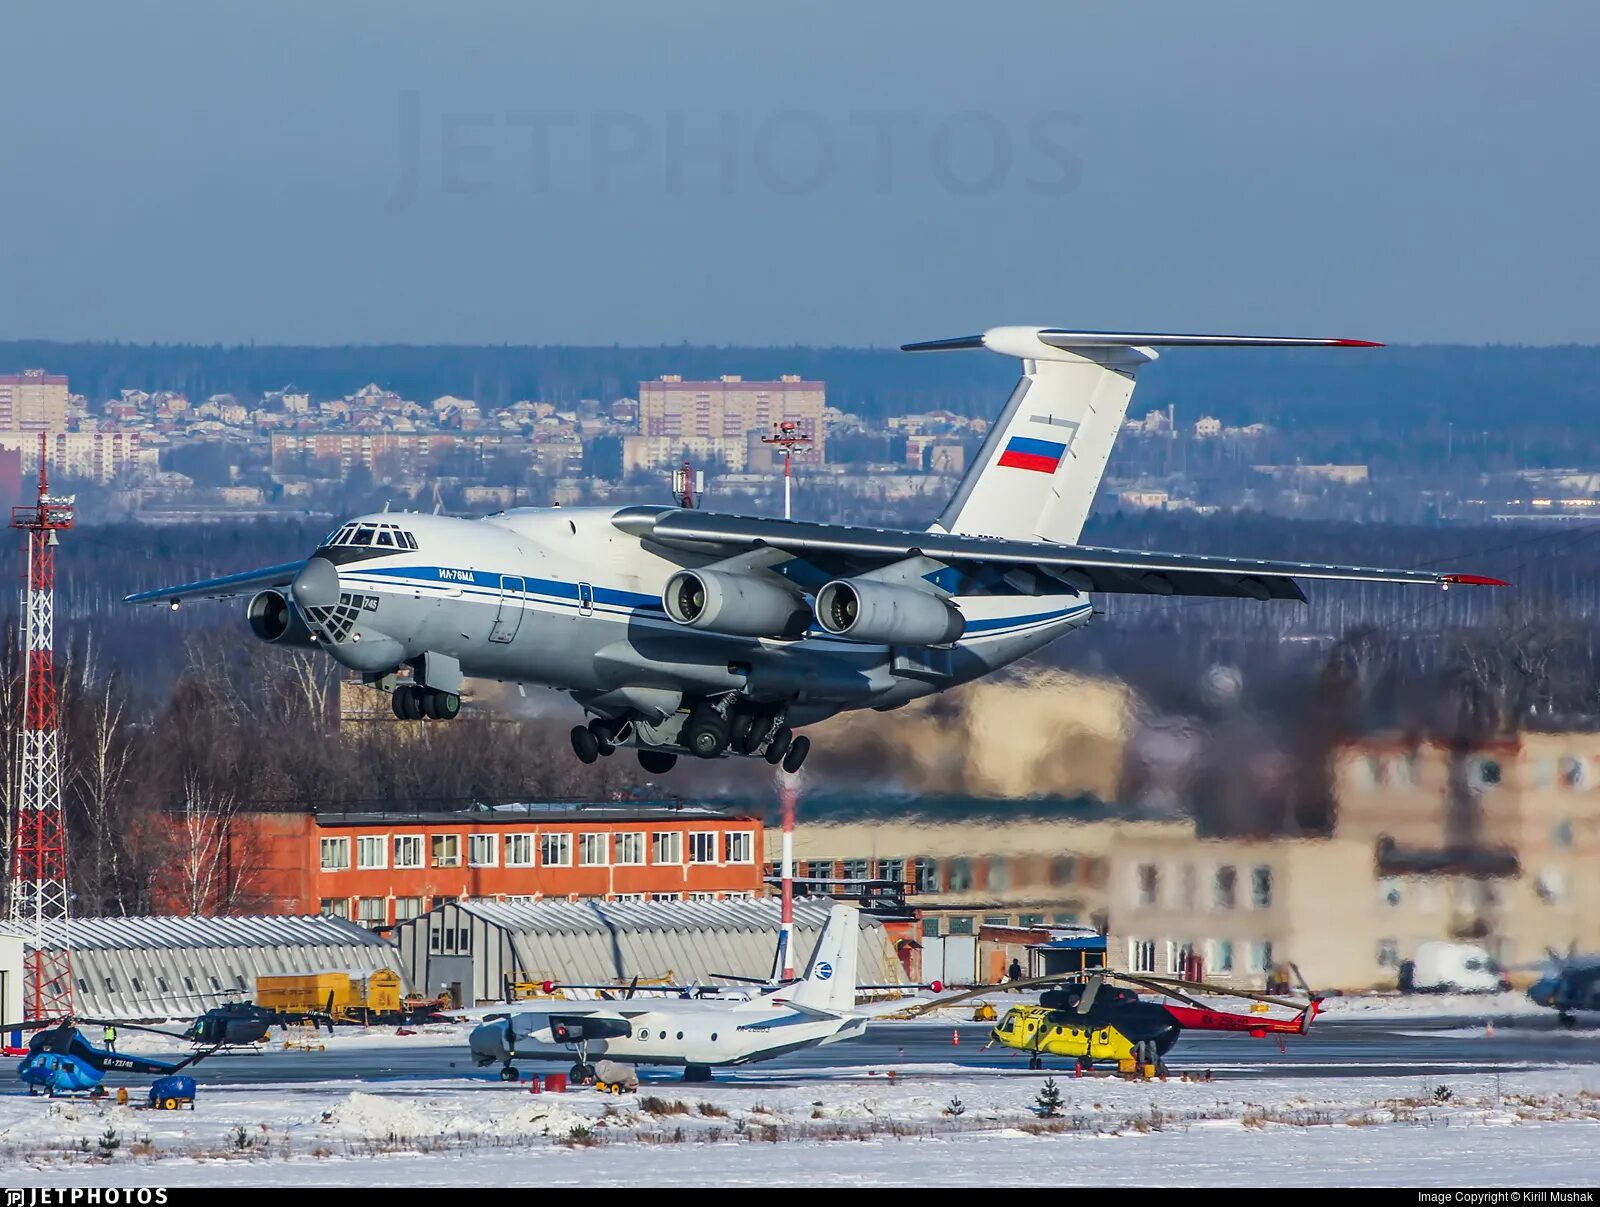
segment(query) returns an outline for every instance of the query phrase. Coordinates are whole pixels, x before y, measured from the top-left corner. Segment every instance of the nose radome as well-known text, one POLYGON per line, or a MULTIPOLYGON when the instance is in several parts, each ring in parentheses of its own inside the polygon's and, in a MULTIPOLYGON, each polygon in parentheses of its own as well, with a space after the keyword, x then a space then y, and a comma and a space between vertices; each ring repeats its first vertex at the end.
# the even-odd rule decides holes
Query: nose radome
POLYGON ((293 580, 291 590, 295 603, 301 607, 332 607, 338 603, 340 588, 339 577, 336 567, 327 559, 317 556, 307 560, 293 580))

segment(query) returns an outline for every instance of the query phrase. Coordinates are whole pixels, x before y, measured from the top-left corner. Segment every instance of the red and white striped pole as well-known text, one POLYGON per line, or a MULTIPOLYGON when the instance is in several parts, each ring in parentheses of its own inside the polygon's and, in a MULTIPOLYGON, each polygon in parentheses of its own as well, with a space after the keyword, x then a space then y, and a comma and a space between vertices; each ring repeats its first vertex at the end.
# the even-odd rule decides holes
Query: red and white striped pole
POLYGON ((796 806, 799 790, 799 774, 783 771, 780 767, 777 776, 782 815, 782 829, 780 863, 781 907, 778 945, 771 976, 774 981, 788 981, 794 978, 793 955, 793 836, 796 806))

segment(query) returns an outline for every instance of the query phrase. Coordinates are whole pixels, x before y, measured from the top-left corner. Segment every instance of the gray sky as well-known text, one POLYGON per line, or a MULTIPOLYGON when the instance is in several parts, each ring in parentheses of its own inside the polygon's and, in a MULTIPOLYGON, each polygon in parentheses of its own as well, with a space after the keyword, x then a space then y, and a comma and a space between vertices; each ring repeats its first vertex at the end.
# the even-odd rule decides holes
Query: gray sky
POLYGON ((1419 0, 1318 4, 1136 0, 1126 3, 670 3, 553 4, 516 0, 281 0, 250 4, 9 1, 0 14, 0 337, 278 342, 885 343, 953 335, 1004 322, 1354 336, 1396 341, 1600 342, 1596 303, 1600 4, 1419 0))

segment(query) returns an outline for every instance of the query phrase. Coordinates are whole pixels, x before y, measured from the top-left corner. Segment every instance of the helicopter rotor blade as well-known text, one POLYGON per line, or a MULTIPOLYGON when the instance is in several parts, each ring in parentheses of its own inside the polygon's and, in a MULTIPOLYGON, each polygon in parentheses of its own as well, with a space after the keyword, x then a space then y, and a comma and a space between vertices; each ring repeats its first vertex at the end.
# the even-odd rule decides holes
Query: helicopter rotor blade
POLYGON ((1168 985, 1145 978, 1119 973, 1117 979, 1175 999, 1186 1005, 1199 1009, 1207 1009, 1205 1005, 1187 994, 1168 985))
POLYGON ((1104 975, 1096 974, 1089 978, 1082 993, 1073 1007, 1074 1012, 1080 1015, 1089 1014, 1104 982, 1104 975))

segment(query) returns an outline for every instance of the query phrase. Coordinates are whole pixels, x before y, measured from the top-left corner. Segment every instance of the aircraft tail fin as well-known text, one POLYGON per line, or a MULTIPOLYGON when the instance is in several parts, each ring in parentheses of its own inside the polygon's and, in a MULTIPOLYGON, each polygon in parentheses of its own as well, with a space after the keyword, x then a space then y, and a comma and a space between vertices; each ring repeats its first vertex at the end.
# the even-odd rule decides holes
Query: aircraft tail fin
POLYGON ((859 908, 845 903, 835 903, 832 908, 801 980, 781 995, 798 1006, 836 1013, 851 1012, 855 1007, 859 937, 859 908))
POLYGON ((999 327, 974 336, 904 345, 904 351, 947 351, 983 348, 1023 360, 1023 374, 976 458, 933 528, 958 534, 1077 544, 1133 393, 1137 369, 1157 358, 1156 347, 1278 346, 1379 346, 1359 340, 1140 333, 1083 332, 1033 327, 999 327))

